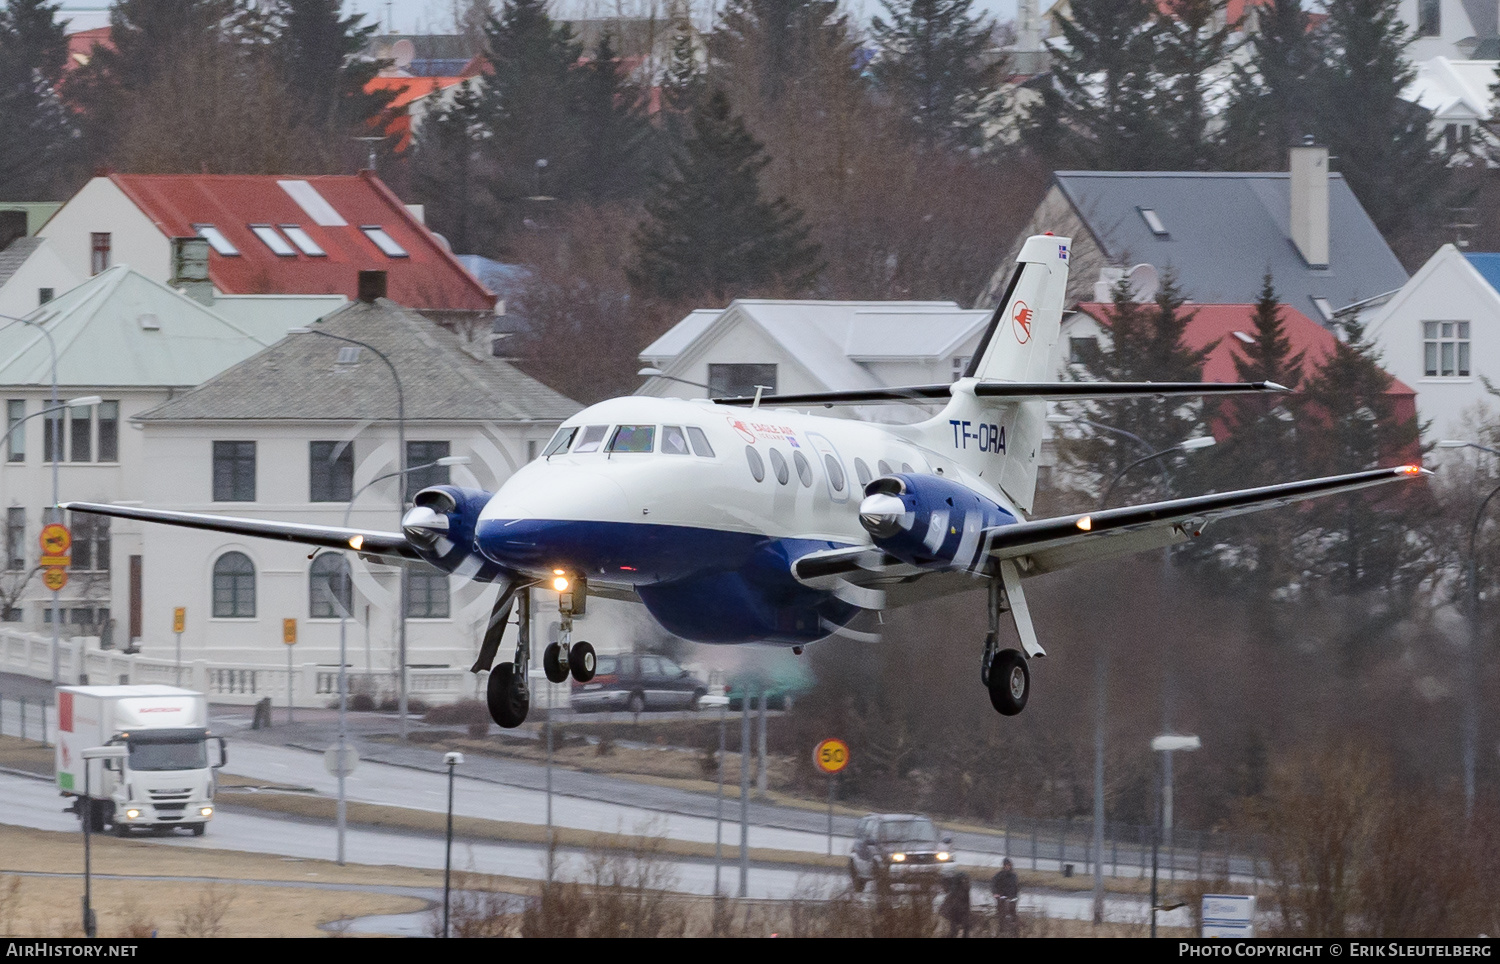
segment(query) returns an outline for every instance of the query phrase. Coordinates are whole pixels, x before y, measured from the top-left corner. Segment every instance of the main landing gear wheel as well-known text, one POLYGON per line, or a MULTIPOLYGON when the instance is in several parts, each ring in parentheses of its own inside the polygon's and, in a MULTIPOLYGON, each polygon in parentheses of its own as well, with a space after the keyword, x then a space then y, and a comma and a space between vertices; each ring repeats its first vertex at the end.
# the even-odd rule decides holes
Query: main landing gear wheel
POLYGON ((1023 711, 1029 697, 1029 668, 1025 656, 1017 650, 1007 649, 997 654, 989 667, 988 686, 993 707, 1003 715, 1012 716, 1023 711))
POLYGON ((490 675, 487 688, 487 700, 489 712, 496 723, 503 728, 515 728, 525 721, 529 708, 529 692, 523 679, 518 677, 514 663, 506 662, 494 667, 490 675))
POLYGON ((567 663, 562 662, 562 647, 555 642, 545 647, 542 661, 545 676, 551 683, 558 684, 565 682, 569 677, 569 667, 571 660, 567 663))
POLYGON ((580 641, 572 646, 569 653, 568 665, 574 679, 581 683, 587 683, 594 678, 596 670, 596 656, 594 648, 588 642, 580 641))

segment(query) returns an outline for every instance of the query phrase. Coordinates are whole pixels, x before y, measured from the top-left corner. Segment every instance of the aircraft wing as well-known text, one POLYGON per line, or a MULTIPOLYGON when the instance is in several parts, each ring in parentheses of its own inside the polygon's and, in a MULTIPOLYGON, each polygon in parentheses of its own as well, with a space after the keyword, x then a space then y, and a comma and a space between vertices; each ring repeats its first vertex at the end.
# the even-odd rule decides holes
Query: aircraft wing
MULTIPOLYGON (((1077 382, 1043 383, 979 382, 972 387, 977 397, 1056 401, 1171 396, 1205 396, 1288 391, 1285 387, 1270 381, 1243 383, 1153 382, 1077 382)), ((760 406, 808 406, 859 405, 882 402, 922 402, 951 398, 952 385, 933 385, 761 396, 760 406)), ((754 397, 714 398, 716 404, 743 407, 756 405, 754 397)))
POLYGON ((1199 535, 1210 522, 1332 494, 1345 493, 1432 473, 1413 464, 1329 477, 1026 522, 992 528, 983 533, 984 550, 991 558, 1024 560, 1022 575, 1032 575, 1056 570, 1075 564, 1160 547, 1199 535))
MULTIPOLYGON (((1320 497, 1410 479, 1430 472, 1412 464, 1336 476, 1005 525, 984 530, 982 552, 993 560, 1015 560, 1022 577, 1055 571, 1078 563, 1149 550, 1180 542, 1199 534, 1212 521, 1320 497)), ((869 545, 818 551, 793 562, 794 577, 810 585, 833 585, 843 582, 859 587, 894 587, 931 574, 935 570, 919 570, 869 545)))
POLYGON ((420 559, 403 534, 371 530, 282 522, 94 503, 68 502, 59 505, 66 510, 265 538, 337 549, 354 549, 363 555, 379 557, 387 561, 420 559))

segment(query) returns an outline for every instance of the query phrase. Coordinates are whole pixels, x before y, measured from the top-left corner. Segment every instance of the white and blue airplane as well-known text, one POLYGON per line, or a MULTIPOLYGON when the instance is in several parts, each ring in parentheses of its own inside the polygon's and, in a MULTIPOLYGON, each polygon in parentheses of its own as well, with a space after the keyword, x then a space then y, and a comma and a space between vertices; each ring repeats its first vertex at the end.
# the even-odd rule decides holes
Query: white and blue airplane
POLYGON ((964 377, 950 385, 713 400, 622 397, 591 406, 564 422, 542 453, 492 493, 444 485, 419 491, 398 532, 264 521, 104 504, 66 503, 66 509, 355 551, 386 562, 429 566, 502 586, 472 671, 487 671, 490 713, 502 727, 517 727, 527 715, 531 586, 557 590, 563 633, 543 651, 543 671, 555 682, 592 679, 596 657, 588 642, 572 641, 572 622, 590 595, 639 601, 666 630, 686 639, 715 644, 764 643, 801 647, 849 628, 859 614, 980 587, 988 588, 989 631, 981 647, 980 672, 996 710, 1009 716, 1022 711, 1030 695, 1029 659, 1044 655, 1026 605, 1024 580, 1078 563, 1165 546, 1198 536, 1213 520, 1417 477, 1426 470, 1409 465, 1045 519, 1031 519, 1047 401, 1282 392, 1275 383, 1057 383, 1048 366, 1060 329, 1071 240, 1038 234, 1025 242, 1009 286, 964 377), (910 400, 945 404, 938 415, 913 425, 881 424, 809 414, 809 407, 910 400), (495 663, 513 606, 521 608, 514 659, 495 663), (1009 612, 1023 650, 999 648, 999 619, 1009 612))

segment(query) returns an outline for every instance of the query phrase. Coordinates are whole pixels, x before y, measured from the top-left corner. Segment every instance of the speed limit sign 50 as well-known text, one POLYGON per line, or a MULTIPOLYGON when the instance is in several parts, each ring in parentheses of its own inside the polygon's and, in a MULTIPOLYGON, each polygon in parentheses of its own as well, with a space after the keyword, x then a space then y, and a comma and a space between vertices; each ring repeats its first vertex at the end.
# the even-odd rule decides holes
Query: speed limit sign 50
POLYGON ((838 739, 826 739, 818 744, 815 749, 814 758, 815 763, 822 772, 829 774, 834 774, 839 772, 847 766, 849 761, 849 749, 846 743, 838 739))

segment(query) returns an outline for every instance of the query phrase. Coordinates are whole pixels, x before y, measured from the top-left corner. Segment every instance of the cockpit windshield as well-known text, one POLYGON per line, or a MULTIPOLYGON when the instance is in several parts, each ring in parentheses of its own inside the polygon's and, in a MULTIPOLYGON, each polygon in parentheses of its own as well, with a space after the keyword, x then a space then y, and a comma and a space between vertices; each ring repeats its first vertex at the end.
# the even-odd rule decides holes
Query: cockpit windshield
POLYGON ((586 427, 574 450, 574 454, 580 454, 598 451, 609 426, 597 425, 586 427))
POLYGON ((541 454, 545 458, 566 450, 572 442, 578 431, 578 426, 560 428, 541 454))
POLYGON ((652 425, 622 425, 617 427, 610 441, 608 449, 609 453, 648 453, 653 450, 656 428, 652 425))

